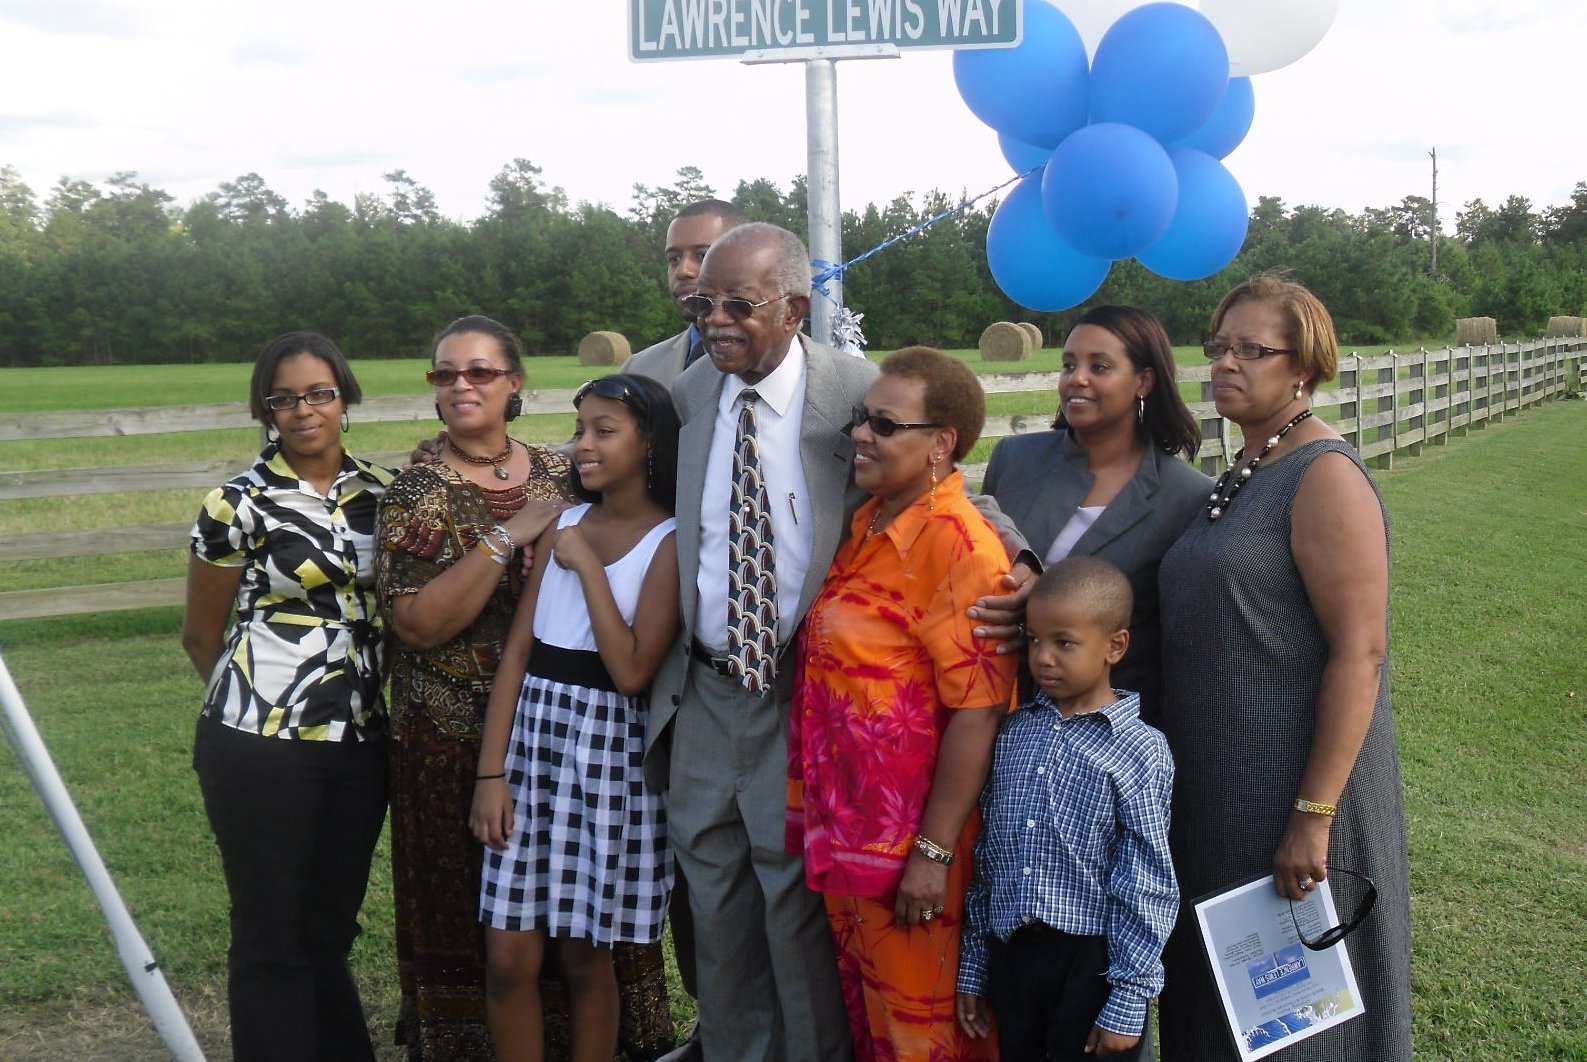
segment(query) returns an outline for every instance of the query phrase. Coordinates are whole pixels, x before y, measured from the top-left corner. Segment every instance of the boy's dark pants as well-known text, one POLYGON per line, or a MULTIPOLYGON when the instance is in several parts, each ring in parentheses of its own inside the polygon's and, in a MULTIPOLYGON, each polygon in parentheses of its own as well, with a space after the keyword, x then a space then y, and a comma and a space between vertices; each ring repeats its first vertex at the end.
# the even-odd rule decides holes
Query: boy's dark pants
MULTIPOLYGON (((996 1015, 1002 1062, 1097 1062, 1097 1055, 1085 1053, 1086 1040, 1111 992, 1105 976, 1109 961, 1106 937, 1070 935, 1037 922, 1018 929, 1006 944, 991 936, 988 953, 988 1000, 996 1015)), ((1119 1062, 1136 1062, 1142 1056, 1139 1043, 1133 1051, 1107 1056, 1119 1062)))

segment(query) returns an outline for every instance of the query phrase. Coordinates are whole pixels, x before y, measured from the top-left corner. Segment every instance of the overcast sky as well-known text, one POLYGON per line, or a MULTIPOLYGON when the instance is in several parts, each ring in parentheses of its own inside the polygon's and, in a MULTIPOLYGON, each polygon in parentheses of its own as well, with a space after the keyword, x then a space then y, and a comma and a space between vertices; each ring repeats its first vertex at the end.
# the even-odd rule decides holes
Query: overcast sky
MULTIPOLYGON (((805 169, 804 69, 799 65, 746 66, 730 59, 635 64, 627 59, 626 0, 431 1, 283 0, 257 5, 211 0, 0 0, 0 165, 13 165, 42 201, 62 175, 95 182, 127 169, 184 204, 253 171, 297 208, 318 188, 346 204, 359 192, 384 192, 383 173, 400 167, 433 192, 446 216, 469 220, 483 211, 489 180, 515 156, 530 159, 574 201, 597 201, 626 211, 634 184, 669 185, 681 166, 694 165, 725 196, 744 178, 768 177, 784 187, 805 169)), ((1462 205, 1478 196, 1494 207, 1511 194, 1529 197, 1536 208, 1565 202, 1587 169, 1580 119, 1587 96, 1587 5, 1577 0, 1341 0, 1338 18, 1318 48, 1291 66, 1254 77, 1257 117, 1247 140, 1226 161, 1253 205, 1259 195, 1356 211, 1431 193, 1431 148, 1438 148, 1440 216, 1447 233, 1462 205)), ((915 51, 896 59, 838 63, 841 193, 845 209, 928 189, 981 193, 1009 176, 992 133, 971 116, 954 90, 949 52, 915 51)))

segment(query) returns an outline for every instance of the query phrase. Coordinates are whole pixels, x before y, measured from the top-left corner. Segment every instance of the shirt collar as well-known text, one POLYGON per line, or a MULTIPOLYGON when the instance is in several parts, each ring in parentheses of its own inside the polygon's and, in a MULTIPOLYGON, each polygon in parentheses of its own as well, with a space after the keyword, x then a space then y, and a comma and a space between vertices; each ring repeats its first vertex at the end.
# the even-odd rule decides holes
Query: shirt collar
MULTIPOLYGON (((388 486, 395 476, 389 469, 355 457, 343 449, 341 457, 341 468, 332 486, 330 496, 334 496, 344 490, 352 479, 362 479, 375 485, 388 486)), ((272 440, 260 455, 258 462, 273 478, 295 486, 300 490, 317 495, 318 491, 299 477, 282 453, 278 442, 272 440)))
MULTIPOLYGON (((1069 721, 1091 716, 1101 717, 1109 723, 1111 729, 1116 730, 1128 722, 1139 718, 1140 708, 1140 698, 1138 693, 1120 690, 1113 690, 1118 697, 1114 702, 1095 711, 1069 717, 1069 721)), ((1046 692, 1038 688, 1030 707, 1040 710, 1048 710, 1058 713, 1058 708, 1046 692)))
MULTIPOLYGON (((879 533, 891 539, 900 554, 908 551, 934 513, 929 492, 923 494, 897 515, 879 533)), ((879 498, 871 497, 856 513, 852 523, 853 533, 859 537, 868 528, 881 502, 879 498)), ((938 493, 963 495, 964 491, 963 474, 956 466, 949 475, 937 482, 938 493)))
POLYGON ((724 409, 732 409, 743 391, 752 386, 762 402, 780 417, 787 416, 797 395, 804 376, 806 358, 802 334, 797 334, 791 339, 788 352, 776 369, 753 385, 746 384, 737 374, 728 375, 724 382, 720 400, 724 409))

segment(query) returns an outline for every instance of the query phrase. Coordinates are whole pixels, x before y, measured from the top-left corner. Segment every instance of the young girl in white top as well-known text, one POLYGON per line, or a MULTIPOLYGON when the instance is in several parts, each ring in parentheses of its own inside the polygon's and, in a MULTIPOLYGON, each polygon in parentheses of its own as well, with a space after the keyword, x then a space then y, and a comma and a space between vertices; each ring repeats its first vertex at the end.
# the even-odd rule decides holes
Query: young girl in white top
POLYGON ((548 938, 553 938, 569 990, 573 1062, 610 1062, 618 1043, 619 999, 610 946, 617 942, 651 943, 660 939, 672 872, 662 800, 645 785, 642 763, 648 687, 676 634, 679 606, 674 521, 678 419, 667 390, 648 378, 618 373, 592 382, 577 391, 573 456, 578 492, 587 503, 570 509, 535 543, 534 566, 507 637, 487 711, 469 825, 486 848, 479 914, 487 929, 487 1019, 500 1062, 543 1058, 543 1022, 537 982, 548 938))

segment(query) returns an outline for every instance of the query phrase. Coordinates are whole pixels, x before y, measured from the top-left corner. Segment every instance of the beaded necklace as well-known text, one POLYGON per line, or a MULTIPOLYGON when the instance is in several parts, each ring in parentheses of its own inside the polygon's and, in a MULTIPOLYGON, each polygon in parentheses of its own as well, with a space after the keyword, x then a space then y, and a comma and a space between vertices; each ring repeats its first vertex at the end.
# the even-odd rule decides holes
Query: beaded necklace
POLYGON ((1237 452, 1228 468, 1217 481, 1206 506, 1206 514, 1209 521, 1215 522, 1221 518, 1230 503, 1253 475, 1262 461, 1292 428, 1313 415, 1310 408, 1303 410, 1274 434, 1267 439, 1263 448, 1251 462, 1242 469, 1236 478, 1235 471, 1244 455, 1244 446, 1237 452))
POLYGON ((449 448, 456 455, 467 462, 478 465, 491 465, 494 476, 499 480, 505 481, 510 478, 510 472, 500 464, 509 458, 512 452, 512 442, 509 438, 506 446, 502 452, 492 457, 477 456, 469 453, 456 445, 448 434, 446 442, 449 448))

